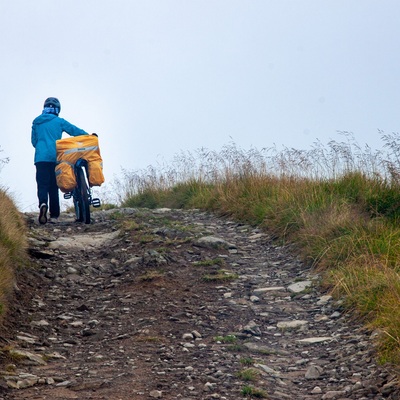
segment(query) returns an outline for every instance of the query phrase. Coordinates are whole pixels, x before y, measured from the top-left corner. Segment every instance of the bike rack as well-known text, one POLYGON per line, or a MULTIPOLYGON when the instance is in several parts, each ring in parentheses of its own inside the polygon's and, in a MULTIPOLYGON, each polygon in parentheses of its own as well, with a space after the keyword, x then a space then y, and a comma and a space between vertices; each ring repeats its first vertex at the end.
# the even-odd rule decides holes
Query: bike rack
MULTIPOLYGON (((91 205, 96 208, 100 207, 101 205, 101 200, 98 198, 91 198, 90 201, 90 205, 91 205)), ((73 197, 72 192, 68 192, 70 193, 64 193, 63 197, 67 200, 71 199, 73 197)))

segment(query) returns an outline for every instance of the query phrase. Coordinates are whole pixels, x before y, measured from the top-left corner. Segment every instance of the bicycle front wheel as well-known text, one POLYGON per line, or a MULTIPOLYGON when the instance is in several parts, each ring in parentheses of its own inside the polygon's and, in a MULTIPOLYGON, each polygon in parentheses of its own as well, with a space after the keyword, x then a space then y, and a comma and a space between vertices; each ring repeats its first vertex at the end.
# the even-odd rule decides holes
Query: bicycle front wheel
POLYGON ((77 169, 77 184, 78 196, 76 205, 78 209, 77 210, 77 218, 79 222, 83 222, 89 225, 91 221, 90 218, 90 196, 89 189, 84 171, 82 167, 77 169))

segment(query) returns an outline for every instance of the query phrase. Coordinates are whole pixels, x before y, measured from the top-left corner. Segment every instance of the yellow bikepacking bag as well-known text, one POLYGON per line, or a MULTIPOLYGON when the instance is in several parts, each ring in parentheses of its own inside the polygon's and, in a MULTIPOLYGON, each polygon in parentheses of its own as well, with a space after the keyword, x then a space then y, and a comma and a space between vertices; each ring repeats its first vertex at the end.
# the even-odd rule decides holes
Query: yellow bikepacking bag
MULTIPOLYGON (((65 162, 74 165, 79 158, 85 159, 88 163, 89 177, 88 177, 90 186, 99 186, 105 181, 102 169, 102 161, 98 141, 98 137, 94 135, 82 135, 80 136, 70 137, 62 139, 56 141, 57 158, 58 166, 65 162)), ((63 184, 60 187, 62 191, 63 184)), ((61 174, 59 174, 61 179, 61 174)))
POLYGON ((104 181, 103 169, 103 165, 101 161, 92 161, 88 163, 89 182, 90 186, 100 186, 104 181))
POLYGON ((75 188, 77 183, 74 170, 73 165, 68 162, 61 162, 56 166, 55 170, 57 185, 62 192, 66 193, 71 192, 75 188))

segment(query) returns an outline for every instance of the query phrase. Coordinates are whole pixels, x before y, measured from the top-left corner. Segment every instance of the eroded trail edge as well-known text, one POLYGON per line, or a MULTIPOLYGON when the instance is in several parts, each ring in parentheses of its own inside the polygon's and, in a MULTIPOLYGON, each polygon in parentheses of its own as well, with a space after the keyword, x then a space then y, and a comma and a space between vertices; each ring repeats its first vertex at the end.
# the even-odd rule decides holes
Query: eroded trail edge
POLYGON ((317 290, 318 277, 294 255, 291 247, 279 247, 261 230, 199 211, 122 209, 95 213, 92 225, 76 224, 70 215, 64 215, 57 225, 37 226, 34 215, 28 215, 32 269, 21 273, 14 313, 15 320, 4 334, 1 399, 217 399, 266 398, 274 400, 291 399, 398 399, 397 382, 394 372, 375 364, 373 350, 373 337, 343 313, 340 302, 317 290))

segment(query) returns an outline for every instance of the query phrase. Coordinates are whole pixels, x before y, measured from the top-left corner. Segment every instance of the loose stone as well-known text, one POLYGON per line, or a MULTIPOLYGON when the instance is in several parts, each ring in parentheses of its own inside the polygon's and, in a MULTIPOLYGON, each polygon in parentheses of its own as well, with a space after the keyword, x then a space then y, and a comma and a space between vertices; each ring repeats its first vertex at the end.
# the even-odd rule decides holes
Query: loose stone
POLYGON ((286 291, 285 287, 281 286, 276 286, 278 287, 271 287, 259 288, 254 290, 253 293, 255 296, 270 292, 286 291))
POLYGON ((313 394, 322 394, 322 390, 319 386, 315 386, 317 387, 314 387, 310 393, 313 394))
POLYGON ((301 339, 297 340, 298 343, 307 344, 315 344, 332 340, 332 338, 330 337, 312 337, 314 338, 309 338, 301 339))
POLYGON ((270 375, 275 376, 279 376, 280 374, 281 373, 263 364, 254 364, 254 367, 257 368, 258 368, 270 375))
POLYGON ((295 293, 301 293, 312 285, 312 281, 308 280, 307 281, 303 281, 294 283, 290 285, 287 287, 288 291, 295 293))
POLYGON ((320 366, 312 365, 307 369, 305 376, 305 378, 310 380, 317 379, 320 377, 323 370, 320 366))
POLYGON ((182 335, 182 339, 185 340, 190 341, 194 339, 194 337, 192 333, 185 333, 182 335))
POLYGON ((292 321, 281 321, 277 323, 277 328, 282 329, 295 329, 300 328, 308 324, 308 321, 302 320, 296 320, 292 321))
POLYGON ((325 295, 320 297, 316 304, 319 306, 323 306, 329 303, 330 300, 331 302, 332 296, 330 295, 325 295))

